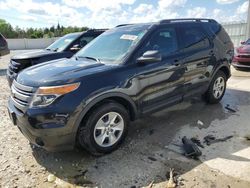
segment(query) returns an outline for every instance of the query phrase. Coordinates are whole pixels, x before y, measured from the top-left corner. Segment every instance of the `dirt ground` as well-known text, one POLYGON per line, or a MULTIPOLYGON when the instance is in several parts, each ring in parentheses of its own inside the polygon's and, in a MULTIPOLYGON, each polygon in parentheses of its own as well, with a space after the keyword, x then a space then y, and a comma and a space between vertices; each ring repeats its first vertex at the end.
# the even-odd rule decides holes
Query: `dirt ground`
MULTIPOLYGON (((195 98, 191 100, 131 123, 128 136, 121 148, 111 154, 100 157, 94 157, 83 151, 73 151, 54 153, 50 153, 35 147, 31 147, 15 125, 14 127, 9 119, 6 108, 9 94, 9 90, 5 76, 6 67, 10 56, 0 58, 0 182, 0 187, 10 188, 15 187, 73 187, 132 188, 147 186, 153 181, 153 187, 166 187, 170 169, 174 168, 174 176, 177 181, 178 187, 195 188, 250 188, 250 182, 250 114, 250 72, 233 70, 233 74, 228 83, 228 88, 222 102, 216 105, 208 105, 199 98, 195 98), (201 148, 202 156, 197 160, 187 158, 180 154, 173 148, 174 144, 180 144, 183 136, 200 138, 201 142, 206 135, 213 135, 217 138, 233 137, 224 142, 220 142, 209 145, 203 144, 205 148, 201 148), (229 105, 229 109, 224 108, 229 105)), ((12 53, 21 53, 17 51, 12 53)))

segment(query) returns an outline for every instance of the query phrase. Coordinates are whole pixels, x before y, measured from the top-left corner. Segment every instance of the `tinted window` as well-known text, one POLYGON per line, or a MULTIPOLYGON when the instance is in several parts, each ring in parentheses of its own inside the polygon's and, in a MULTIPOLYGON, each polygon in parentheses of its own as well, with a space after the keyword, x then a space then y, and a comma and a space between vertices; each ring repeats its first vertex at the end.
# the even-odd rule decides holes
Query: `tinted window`
POLYGON ((94 36, 84 36, 80 38, 79 43, 80 47, 83 47, 95 38, 94 36))
POLYGON ((178 49, 177 41, 177 37, 175 28, 166 28, 156 32, 146 44, 144 49, 143 52, 145 52, 149 50, 158 50, 161 54, 165 56, 173 53, 177 51, 178 49))
POLYGON ((194 50, 208 47, 209 45, 209 41, 206 35, 202 29, 203 28, 201 28, 197 26, 188 26, 186 27, 182 27, 181 30, 181 35, 182 39, 181 44, 182 42, 182 47, 186 49, 187 50, 194 50))
POLYGON ((72 42, 78 37, 79 37, 80 33, 74 33, 72 34, 68 34, 60 38, 53 43, 48 47, 47 48, 47 49, 55 51, 60 52, 67 48, 68 45, 72 42))

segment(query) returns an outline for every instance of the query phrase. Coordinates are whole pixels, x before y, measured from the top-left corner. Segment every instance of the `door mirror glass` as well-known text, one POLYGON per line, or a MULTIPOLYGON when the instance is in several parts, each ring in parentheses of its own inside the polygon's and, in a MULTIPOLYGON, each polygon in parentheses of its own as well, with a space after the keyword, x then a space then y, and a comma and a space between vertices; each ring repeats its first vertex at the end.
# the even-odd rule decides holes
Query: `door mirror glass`
POLYGON ((79 44, 77 44, 73 45, 70 49, 70 51, 75 52, 79 51, 81 48, 79 44))
POLYGON ((146 51, 142 56, 137 59, 137 62, 140 63, 147 63, 160 62, 162 60, 162 56, 158 50, 148 50, 150 51, 146 51))
POLYGON ((239 42, 243 45, 247 42, 244 41, 239 42))

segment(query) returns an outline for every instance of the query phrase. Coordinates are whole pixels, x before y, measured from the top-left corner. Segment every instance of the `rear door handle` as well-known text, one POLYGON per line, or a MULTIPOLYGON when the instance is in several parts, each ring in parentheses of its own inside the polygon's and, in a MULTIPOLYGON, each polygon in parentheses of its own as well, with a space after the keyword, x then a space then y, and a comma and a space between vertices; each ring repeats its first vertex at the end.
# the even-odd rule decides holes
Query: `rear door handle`
POLYGON ((209 53, 210 56, 213 56, 214 55, 214 51, 212 49, 209 53))

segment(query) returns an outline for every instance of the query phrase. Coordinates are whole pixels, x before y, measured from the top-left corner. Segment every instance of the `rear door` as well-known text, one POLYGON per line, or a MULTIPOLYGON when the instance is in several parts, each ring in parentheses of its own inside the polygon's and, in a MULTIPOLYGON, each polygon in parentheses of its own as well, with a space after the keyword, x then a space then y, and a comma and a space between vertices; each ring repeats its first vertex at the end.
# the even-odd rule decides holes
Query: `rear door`
POLYGON ((188 97, 200 93, 204 92, 208 86, 209 82, 209 76, 207 69, 209 69, 209 63, 214 55, 213 48, 212 44, 205 30, 201 27, 200 23, 183 23, 179 28, 179 32, 181 39, 181 48, 184 54, 185 58, 184 62, 185 70, 185 76, 184 74, 185 79, 184 83, 185 97, 188 97))
POLYGON ((138 57, 142 56, 143 53, 150 50, 158 50, 162 56, 162 60, 159 62, 149 63, 141 65, 138 65, 138 72, 137 76, 138 82, 138 88, 139 92, 138 96, 140 109, 142 110, 142 113, 146 113, 157 110, 163 107, 168 106, 181 101, 183 96, 183 89, 184 77, 183 77, 185 70, 183 66, 183 54, 179 50, 177 32, 175 26, 172 24, 168 24, 170 25, 161 26, 153 33, 149 39, 145 41, 145 44, 138 54, 138 57))

